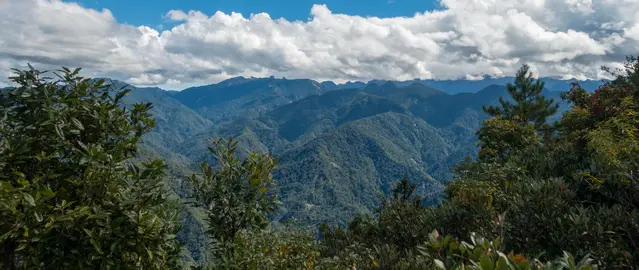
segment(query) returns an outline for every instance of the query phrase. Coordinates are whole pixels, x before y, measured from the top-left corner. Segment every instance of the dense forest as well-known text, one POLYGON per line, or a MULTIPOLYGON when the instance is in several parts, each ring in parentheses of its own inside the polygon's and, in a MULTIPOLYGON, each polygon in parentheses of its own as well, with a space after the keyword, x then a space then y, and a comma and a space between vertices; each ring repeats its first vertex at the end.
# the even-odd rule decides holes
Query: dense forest
MULTIPOLYGON (((639 264, 639 176, 639 59, 629 56, 624 70, 607 70, 614 78, 591 93, 575 83, 556 100, 543 94, 545 82, 535 79, 524 64, 497 103, 483 106, 486 117, 476 131, 478 153, 471 155, 472 147, 440 149, 457 155, 440 158, 441 164, 460 160, 449 173, 436 166, 420 171, 416 165, 400 172, 415 172, 402 179, 393 169, 403 152, 419 157, 439 155, 425 145, 414 151, 405 148, 424 139, 401 127, 420 125, 419 119, 431 117, 431 112, 418 110, 423 102, 446 105, 448 97, 420 88, 373 87, 340 99, 349 101, 326 112, 316 122, 350 123, 336 127, 341 135, 319 137, 325 144, 283 142, 278 146, 266 146, 250 126, 239 128, 261 150, 289 147, 294 150, 280 159, 267 151, 247 152, 246 145, 220 131, 210 138, 197 172, 177 169, 171 165, 190 153, 160 152, 168 147, 165 139, 179 139, 157 132, 153 103, 123 103, 130 91, 105 80, 79 77, 80 70, 61 69, 51 78, 36 69, 16 70, 11 80, 19 86, 0 92, 0 265, 5 269, 420 269, 630 269, 639 264), (398 178, 374 204, 376 211, 354 217, 344 224, 328 222, 322 211, 312 212, 319 225, 304 219, 301 227, 295 218, 275 220, 283 203, 278 180, 293 181, 280 174, 304 172, 303 164, 318 162, 340 149, 340 144, 355 144, 371 153, 385 170, 369 174, 398 178), (453 178, 442 186, 443 197, 436 203, 422 196, 423 182, 431 174, 453 178), (185 223, 185 216, 199 217, 204 226, 201 236, 185 223), (205 259, 193 260, 186 246, 200 244, 206 251, 205 259), (367 128, 372 125, 386 128, 376 139, 367 128), (294 163, 301 157, 312 157, 307 163, 294 163), (389 147, 369 147, 373 141, 389 147), (376 108, 375 117, 370 117, 369 108, 376 108), (157 145, 156 155, 146 155, 157 145), (406 141, 395 145, 391 139, 406 141), (164 155, 171 162, 155 157, 164 155), (185 209, 196 214, 186 216, 185 209)), ((299 114, 277 114, 277 108, 269 114, 258 114, 257 121, 240 120, 255 125, 276 125, 282 137, 298 140, 299 114)), ((212 126, 214 118, 195 117, 179 128, 196 129, 212 126)), ((335 165, 321 172, 329 177, 349 168, 335 165)), ((366 192, 364 184, 355 183, 349 189, 366 192)), ((432 140, 440 131, 418 134, 432 140)))

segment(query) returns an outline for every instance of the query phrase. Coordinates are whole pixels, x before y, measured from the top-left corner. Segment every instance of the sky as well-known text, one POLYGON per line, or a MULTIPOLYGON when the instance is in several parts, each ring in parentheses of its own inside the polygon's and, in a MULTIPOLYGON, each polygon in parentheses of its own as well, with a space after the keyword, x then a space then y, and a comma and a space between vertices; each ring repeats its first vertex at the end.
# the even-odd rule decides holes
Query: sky
POLYGON ((227 14, 233 12, 241 13, 244 17, 259 13, 268 13, 273 19, 284 18, 289 21, 302 20, 310 19, 310 11, 314 4, 325 4, 335 13, 340 13, 352 15, 384 17, 411 16, 418 12, 430 11, 440 7, 438 0, 330 0, 326 1, 312 0, 276 0, 272 1, 256 0, 136 0, 81 0, 76 2, 87 8, 99 9, 106 8, 110 10, 119 22, 136 25, 147 25, 156 27, 160 25, 167 27, 173 25, 168 21, 162 19, 168 10, 197 10, 207 14, 213 14, 217 11, 221 11, 227 14))
POLYGON ((7 85, 10 68, 23 68, 29 63, 40 69, 52 70, 63 66, 71 68, 82 67, 84 76, 115 78, 139 86, 157 86, 167 89, 181 89, 188 86, 214 83, 235 76, 306 78, 339 82, 376 79, 404 80, 415 79, 478 79, 486 75, 498 77, 513 75, 522 64, 529 64, 538 76, 556 76, 565 78, 596 79, 607 78, 600 66, 621 67, 626 55, 639 55, 639 0, 334 0, 318 1, 296 0, 198 0, 188 1, 166 0, 89 0, 71 1, 49 0, 0 0, 0 86, 7 85))

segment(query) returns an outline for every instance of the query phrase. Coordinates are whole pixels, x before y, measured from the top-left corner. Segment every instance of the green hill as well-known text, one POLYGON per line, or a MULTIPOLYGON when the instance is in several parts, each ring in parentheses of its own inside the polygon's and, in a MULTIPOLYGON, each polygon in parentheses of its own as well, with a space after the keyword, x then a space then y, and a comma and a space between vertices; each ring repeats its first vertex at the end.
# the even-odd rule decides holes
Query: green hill
MULTIPOLYGON (((506 88, 500 85, 492 85, 478 92, 450 95, 422 84, 415 83, 400 87, 392 83, 370 84, 362 88, 334 90, 310 80, 252 79, 239 77, 213 85, 192 88, 179 92, 169 92, 154 88, 135 88, 126 101, 153 101, 157 124, 156 129, 146 137, 142 146, 143 154, 167 159, 175 177, 181 177, 195 170, 200 161, 216 162, 208 151, 209 139, 217 137, 233 137, 240 141, 241 155, 250 152, 272 152, 281 159, 275 175, 283 204, 281 210, 273 219, 280 221, 295 217, 308 226, 325 221, 336 224, 343 224, 355 215, 369 212, 377 205, 379 194, 387 194, 391 184, 405 176, 419 184, 418 192, 427 198, 427 204, 439 201, 443 184, 451 179, 450 167, 470 155, 475 155, 477 150, 475 132, 486 117, 481 108, 483 104, 496 104, 499 97, 507 95, 506 88)), ((548 91, 547 95, 558 98, 558 93, 548 91)), ((178 193, 182 193, 178 180, 175 185, 178 193)))
POLYGON ((474 132, 485 117, 480 105, 495 103, 500 95, 505 94, 505 87, 497 86, 472 94, 448 95, 440 91, 417 84, 401 87, 389 83, 381 85, 372 85, 359 89, 334 90, 320 95, 313 95, 282 106, 251 120, 242 119, 220 124, 177 146, 177 152, 190 160, 216 162, 208 152, 209 139, 216 137, 233 137, 239 140, 242 152, 271 152, 280 157, 279 168, 276 173, 281 197, 284 204, 281 212, 275 219, 282 220, 294 217, 302 220, 304 224, 314 224, 324 221, 343 223, 356 214, 366 213, 375 207, 379 194, 388 194, 389 185, 405 176, 421 184, 420 193, 428 196, 431 201, 437 201, 443 182, 450 179, 450 167, 468 155, 473 155, 476 151, 474 132), (310 209, 322 209, 323 215, 314 215, 310 209))
POLYGON ((284 206, 281 219, 293 217, 301 220, 306 224, 316 224, 320 222, 342 223, 357 214, 367 213, 377 205, 378 194, 388 194, 390 185, 405 176, 421 184, 421 193, 440 192, 441 184, 429 175, 453 148, 442 136, 440 132, 420 119, 407 114, 387 112, 347 123, 320 136, 301 146, 288 151, 280 155, 280 166, 276 173, 279 189, 284 206))

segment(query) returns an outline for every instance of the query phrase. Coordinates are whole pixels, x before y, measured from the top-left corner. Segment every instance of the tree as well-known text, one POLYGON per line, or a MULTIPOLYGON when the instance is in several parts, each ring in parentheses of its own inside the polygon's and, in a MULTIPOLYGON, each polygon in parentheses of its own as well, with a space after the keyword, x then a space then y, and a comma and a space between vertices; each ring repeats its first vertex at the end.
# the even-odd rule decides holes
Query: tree
POLYGON ((504 119, 500 116, 484 121, 477 133, 480 149, 478 155, 481 160, 495 160, 502 161, 515 152, 525 150, 537 146, 541 143, 541 139, 537 134, 533 126, 528 123, 519 123, 515 120, 509 119, 504 119))
POLYGON ((637 83, 639 61, 630 57, 625 70, 613 74, 615 79, 589 94, 576 83, 561 97, 574 105, 552 128, 545 124, 546 118, 555 111, 552 102, 537 96, 544 85, 526 76, 526 66, 519 71, 514 86, 508 86, 515 104, 500 100, 501 106, 485 107, 486 112, 495 117, 484 122, 478 133, 481 148, 478 161, 468 162, 458 167, 456 181, 447 187, 447 199, 434 216, 435 220, 442 220, 437 229, 457 228, 459 223, 469 224, 454 233, 459 237, 470 230, 480 232, 486 236, 503 236, 504 245, 526 255, 545 252, 544 259, 561 256, 565 250, 581 257, 591 254, 594 262, 601 267, 619 269, 636 265, 639 253, 636 243, 639 243, 639 208, 639 183, 636 176, 639 167, 638 128, 637 83), (495 222, 474 215, 486 211, 495 222), (480 224, 468 222, 473 220, 481 220, 480 224), (543 139, 538 136, 541 130, 545 135, 543 139))
POLYGON ((538 136, 542 133, 547 140, 552 133, 552 128, 547 122, 547 118, 555 114, 558 109, 558 104, 553 104, 554 100, 545 98, 542 94, 544 86, 543 81, 534 79, 528 65, 523 65, 517 72, 514 84, 510 83, 507 86, 508 93, 515 103, 506 100, 502 97, 498 98, 500 105, 483 106, 484 111, 494 118, 486 120, 477 132, 480 148, 479 157, 483 160, 492 160, 503 161, 512 151, 526 151, 541 144, 542 138, 538 136))
POLYGON ((167 192, 163 185, 164 163, 160 159, 136 165, 129 161, 136 155, 137 142, 155 126, 149 112, 152 104, 135 104, 129 108, 122 106, 121 100, 128 92, 113 89, 103 81, 78 76, 79 70, 61 69, 57 80, 43 76, 44 72, 31 68, 25 71, 15 70, 15 76, 10 78, 18 87, 2 93, 0 97, 0 187, 0 251, 3 269, 26 268, 126 268, 165 269, 175 265, 179 248, 175 235, 178 229, 176 208, 166 196, 167 192))
POLYGON ((494 117, 500 117, 501 119, 514 120, 520 123, 532 123, 535 129, 541 131, 548 129, 547 118, 555 114, 558 109, 558 104, 554 104, 554 99, 546 99, 542 94, 544 87, 544 82, 540 80, 534 80, 532 72, 529 72, 530 67, 524 64, 517 72, 514 84, 510 83, 506 86, 510 95, 515 102, 514 104, 501 98, 499 100, 500 106, 484 106, 484 111, 494 117))
POLYGON ((189 181, 192 185, 195 203, 207 211, 208 231, 213 240, 214 250, 214 258, 218 260, 217 264, 232 263, 226 261, 235 254, 234 243, 239 233, 243 231, 258 231, 266 228, 269 224, 268 215, 274 212, 278 203, 276 194, 273 189, 275 183, 272 176, 272 171, 276 165, 276 160, 269 154, 258 155, 253 153, 243 160, 236 156, 237 142, 232 139, 226 140, 218 139, 212 140, 213 146, 208 149, 215 155, 219 165, 216 170, 205 162, 201 163, 202 174, 193 174, 189 181))

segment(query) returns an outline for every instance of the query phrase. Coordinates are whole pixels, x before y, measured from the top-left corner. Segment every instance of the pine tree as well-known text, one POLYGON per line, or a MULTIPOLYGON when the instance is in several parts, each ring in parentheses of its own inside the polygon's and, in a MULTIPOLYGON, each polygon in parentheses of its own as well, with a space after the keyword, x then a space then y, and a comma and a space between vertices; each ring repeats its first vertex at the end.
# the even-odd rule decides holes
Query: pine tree
POLYGON ((535 130, 542 131, 548 129, 547 118, 557 112, 558 108, 558 104, 554 104, 554 99, 546 99, 542 94, 544 87, 544 82, 540 80, 534 80, 532 72, 529 72, 530 67, 524 64, 517 72, 514 84, 508 82, 507 89, 509 94, 516 103, 507 102, 502 96, 499 99, 500 106, 484 106, 484 111, 494 117, 501 117, 502 119, 515 120, 521 123, 533 123, 535 130))
POLYGON ((546 142, 552 133, 553 129, 547 122, 548 117, 556 113, 558 106, 553 99, 546 99, 542 94, 544 87, 543 81, 534 79, 528 65, 523 65, 517 72, 514 84, 510 83, 507 86, 508 93, 514 101, 514 104, 500 96, 499 101, 500 105, 483 106, 484 111, 494 118, 485 121, 477 133, 480 147, 479 157, 483 160, 496 159, 503 159, 514 151, 522 151, 540 144, 542 141, 539 135, 543 135, 546 142))

